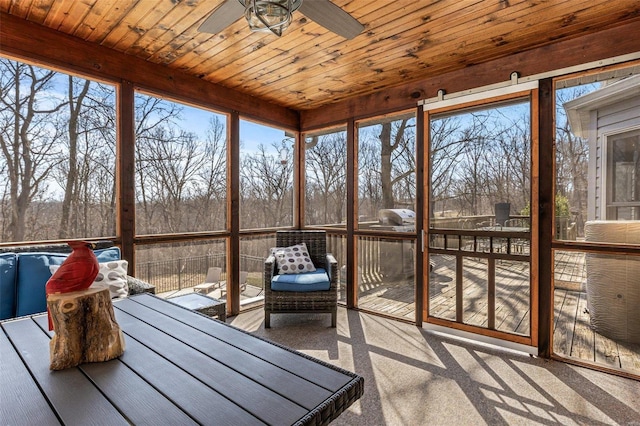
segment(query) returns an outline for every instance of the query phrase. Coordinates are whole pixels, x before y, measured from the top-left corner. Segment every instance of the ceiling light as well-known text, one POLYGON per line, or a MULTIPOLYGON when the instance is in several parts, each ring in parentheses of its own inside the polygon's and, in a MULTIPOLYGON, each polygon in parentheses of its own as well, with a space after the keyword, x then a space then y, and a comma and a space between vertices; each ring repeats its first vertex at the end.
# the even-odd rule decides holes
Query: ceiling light
POLYGON ((283 31, 289 26, 292 18, 292 12, 297 10, 303 0, 245 0, 245 16, 252 31, 271 32, 281 37, 283 31))

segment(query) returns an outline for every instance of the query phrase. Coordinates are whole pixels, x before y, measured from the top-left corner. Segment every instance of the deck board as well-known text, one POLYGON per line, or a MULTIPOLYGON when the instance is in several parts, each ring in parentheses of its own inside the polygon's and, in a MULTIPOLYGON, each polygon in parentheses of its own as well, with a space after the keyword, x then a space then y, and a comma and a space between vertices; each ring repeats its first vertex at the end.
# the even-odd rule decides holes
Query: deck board
POLYGON ((574 326, 574 336, 571 348, 571 355, 584 360, 595 362, 595 356, 594 335, 589 326, 589 319, 588 315, 585 311, 587 305, 585 293, 580 293, 579 296, 577 305, 576 320, 574 326))

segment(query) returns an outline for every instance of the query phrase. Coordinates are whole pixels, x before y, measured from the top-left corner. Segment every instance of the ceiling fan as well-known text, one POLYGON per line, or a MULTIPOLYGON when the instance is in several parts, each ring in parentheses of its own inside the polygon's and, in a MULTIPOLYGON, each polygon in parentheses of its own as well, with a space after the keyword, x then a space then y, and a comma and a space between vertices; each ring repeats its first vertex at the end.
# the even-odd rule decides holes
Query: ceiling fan
POLYGON ((198 29, 201 32, 217 34, 236 21, 244 14, 252 31, 268 31, 280 36, 292 20, 292 13, 298 10, 307 17, 329 30, 347 39, 351 39, 361 33, 364 28, 356 19, 329 0, 226 0, 208 16, 198 29))

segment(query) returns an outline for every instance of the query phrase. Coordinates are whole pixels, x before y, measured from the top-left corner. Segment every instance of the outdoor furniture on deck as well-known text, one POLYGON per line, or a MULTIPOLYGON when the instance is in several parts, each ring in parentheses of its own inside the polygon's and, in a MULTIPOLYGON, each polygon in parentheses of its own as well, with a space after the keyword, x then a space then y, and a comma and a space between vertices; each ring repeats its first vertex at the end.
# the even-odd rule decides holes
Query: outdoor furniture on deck
POLYGON ((211 291, 215 286, 221 286, 221 278, 222 268, 218 267, 210 267, 207 272, 204 282, 193 287, 194 292, 201 293, 207 293, 211 291))
POLYGON ((220 300, 196 293, 189 293, 167 299, 171 302, 211 317, 216 316, 219 320, 224 322, 226 319, 226 301, 220 300))
MULTIPOLYGON (((640 258, 636 256, 593 253, 587 253, 585 262, 587 274, 587 303, 590 316, 590 322, 595 331, 613 340, 640 343, 640 258)), ((585 222, 585 241, 592 242, 634 244, 640 244, 640 220, 594 220, 585 222)))
MULTIPOLYGON (((243 292, 246 290, 247 284, 248 272, 246 271, 240 271, 239 277, 240 291, 243 292)), ((222 295, 227 292, 226 291, 226 281, 221 281, 220 285, 221 295, 222 295)))
POLYGON ((149 294, 143 294, 114 302, 115 317, 125 335, 127 348, 122 356, 107 362, 89 363, 57 372, 49 371, 49 343, 52 333, 48 331, 47 316, 43 314, 0 322, 0 386, 2 397, 0 416, 3 424, 22 425, 45 424, 207 424, 243 424, 312 425, 327 424, 336 418, 363 394, 363 377, 260 338, 149 294))
POLYGON ((527 226, 514 226, 519 224, 512 222, 510 226, 495 225, 479 228, 479 230, 486 231, 490 231, 494 233, 489 239, 482 239, 482 244, 479 251, 491 251, 509 253, 524 253, 529 251, 530 240, 526 234, 530 234, 530 228, 527 226))

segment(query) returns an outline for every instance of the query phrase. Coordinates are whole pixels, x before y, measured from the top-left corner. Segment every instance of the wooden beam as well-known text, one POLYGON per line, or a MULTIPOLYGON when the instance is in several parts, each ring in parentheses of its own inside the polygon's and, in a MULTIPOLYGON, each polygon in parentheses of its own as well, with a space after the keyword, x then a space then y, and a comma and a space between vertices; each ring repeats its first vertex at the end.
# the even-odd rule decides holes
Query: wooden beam
POLYGON ((152 63, 108 48, 95 43, 91 43, 5 13, 0 13, 0 54, 55 69, 92 78, 114 82, 128 81, 138 88, 192 104, 206 107, 223 112, 237 111, 243 116, 291 130, 297 130, 299 126, 299 114, 294 110, 282 107, 220 85, 213 84, 162 65, 152 63))
POLYGON ((227 185, 227 197, 228 215, 227 222, 230 233, 230 237, 228 240, 227 257, 227 292, 228 296, 227 311, 227 315, 237 315, 240 311, 240 287, 239 283, 240 261, 241 248, 240 243, 240 140, 240 116, 236 113, 232 113, 229 122, 228 138, 230 146, 227 151, 229 156, 227 178, 229 183, 227 185))
MULTIPOLYGON (((415 222, 417 236, 414 253, 418 253, 415 257, 415 290, 414 294, 415 300, 415 324, 421 328, 424 319, 423 314, 424 303, 426 291, 425 285, 426 281, 424 278, 425 266, 430 264, 428 259, 426 259, 422 248, 424 209, 417 208, 415 222)), ((416 206, 423 206, 425 185, 421 184, 424 180, 425 149, 424 116, 423 109, 417 106, 416 111, 416 180, 417 184, 416 191, 416 206)), ((428 274, 429 269, 428 265, 426 268, 428 274)))
POLYGON ((554 44, 533 49, 485 63, 470 66, 464 69, 421 80, 415 81, 367 95, 351 98, 345 101, 311 110, 301 111, 301 131, 307 131, 343 123, 347 117, 359 119, 415 107, 419 100, 437 96, 438 89, 445 89, 448 93, 452 93, 501 82, 508 80, 511 73, 516 70, 524 77, 640 51, 640 38, 628 36, 637 32, 638 22, 636 21, 599 32, 558 42, 554 44))
MULTIPOLYGON (((540 173, 538 199, 539 216, 538 239, 538 292, 539 296, 538 305, 538 342, 539 357, 550 358, 552 351, 551 340, 554 310, 554 299, 552 283, 553 260, 551 247, 552 243, 554 204, 554 173, 540 173)), ((539 120, 538 124, 539 150, 539 170, 550 171, 555 170, 555 161, 554 138, 555 134, 554 121, 555 109, 553 80, 549 78, 539 81, 538 100, 539 120)))
POLYGON ((356 144, 357 142, 355 120, 349 120, 347 124, 347 182, 352 184, 347 184, 347 203, 346 246, 347 252, 346 261, 347 271, 346 300, 348 308, 352 308, 357 307, 358 294, 360 275, 357 269, 358 246, 356 243, 355 227, 357 222, 357 190, 356 185, 358 173, 357 156, 357 151, 356 144))
POLYGON ((135 252, 134 248, 135 228, 135 129, 134 94, 133 86, 129 83, 123 83, 119 88, 117 110, 117 165, 119 169, 116 174, 118 195, 117 218, 116 231, 121 243, 122 258, 128 261, 128 270, 131 275, 135 275, 135 252))

